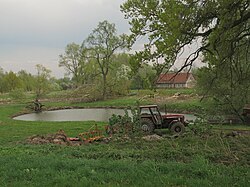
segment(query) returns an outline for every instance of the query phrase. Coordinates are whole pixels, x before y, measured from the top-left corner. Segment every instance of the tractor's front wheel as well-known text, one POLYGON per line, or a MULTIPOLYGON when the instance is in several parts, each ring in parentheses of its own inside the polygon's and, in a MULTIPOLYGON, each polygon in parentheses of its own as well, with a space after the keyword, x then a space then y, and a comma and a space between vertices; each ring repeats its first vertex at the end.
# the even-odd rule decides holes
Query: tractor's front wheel
POLYGON ((141 118, 141 128, 143 132, 152 133, 154 131, 155 127, 152 121, 153 120, 151 120, 147 118, 143 118, 142 120, 141 118))
POLYGON ((185 125, 184 127, 183 123, 179 122, 177 122, 173 124, 170 129, 171 133, 178 134, 182 134, 185 130, 185 125))

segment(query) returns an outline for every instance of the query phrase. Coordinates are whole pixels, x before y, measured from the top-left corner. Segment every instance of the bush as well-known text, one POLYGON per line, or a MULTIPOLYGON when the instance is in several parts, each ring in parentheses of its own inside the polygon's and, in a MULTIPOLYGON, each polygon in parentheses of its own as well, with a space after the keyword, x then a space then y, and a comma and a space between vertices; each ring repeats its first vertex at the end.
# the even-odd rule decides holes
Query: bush
POLYGON ((134 109, 131 109, 131 116, 130 118, 128 110, 125 110, 125 114, 124 116, 118 115, 113 114, 109 121, 108 133, 115 133, 130 134, 136 132, 138 129, 140 121, 139 120, 138 110, 134 109))
POLYGON ((25 95, 23 90, 21 89, 16 89, 12 91, 9 93, 9 95, 10 97, 15 100, 20 100, 25 99, 26 96, 25 95))
POLYGON ((188 126, 187 131, 195 135, 201 136, 210 135, 212 134, 212 126, 208 124, 208 123, 207 119, 205 115, 199 115, 201 116, 197 116, 197 117, 193 123, 189 123, 188 126))

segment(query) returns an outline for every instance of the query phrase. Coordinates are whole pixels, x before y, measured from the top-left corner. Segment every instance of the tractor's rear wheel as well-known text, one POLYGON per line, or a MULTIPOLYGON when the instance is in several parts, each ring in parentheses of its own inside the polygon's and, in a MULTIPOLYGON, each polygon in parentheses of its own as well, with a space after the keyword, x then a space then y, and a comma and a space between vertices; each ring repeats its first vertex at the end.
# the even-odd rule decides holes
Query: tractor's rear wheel
POLYGON ((184 127, 183 123, 179 122, 177 122, 173 124, 170 129, 171 133, 178 134, 182 134, 185 130, 185 125, 184 127))
POLYGON ((141 118, 141 128, 143 132, 152 133, 154 131, 155 127, 152 121, 153 120, 151 120, 147 118, 143 118, 142 120, 141 118))

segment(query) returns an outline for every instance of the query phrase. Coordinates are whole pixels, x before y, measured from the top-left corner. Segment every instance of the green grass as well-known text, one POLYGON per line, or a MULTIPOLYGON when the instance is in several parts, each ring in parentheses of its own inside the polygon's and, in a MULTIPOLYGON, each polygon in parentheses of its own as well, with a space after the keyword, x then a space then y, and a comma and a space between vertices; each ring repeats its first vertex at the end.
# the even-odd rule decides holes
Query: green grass
POLYGON ((7 155, 0 157, 1 166, 0 179, 2 186, 32 186, 36 185, 43 186, 233 186, 247 186, 249 174, 247 168, 228 166, 221 166, 211 165, 205 158, 198 157, 189 163, 169 162, 159 162, 151 160, 147 160, 140 162, 136 162, 130 159, 117 159, 113 160, 112 158, 107 159, 97 158, 99 159, 78 158, 81 153, 88 151, 83 148, 73 149, 63 148, 56 146, 40 146, 35 148, 29 147, 24 147, 26 148, 23 152, 14 150, 18 156, 13 155, 11 150, 11 156, 7 155))
MULTIPOLYGON (((78 104, 78 106, 95 107, 123 107, 127 108, 125 107, 137 106, 137 103, 138 99, 133 97, 124 97, 122 98, 112 99, 104 101, 100 101, 88 103, 84 103, 78 104)), ((141 102, 139 103, 141 104, 148 104, 151 102, 145 101, 141 102)))
MULTIPOLYGON (((187 136, 176 138, 168 138, 158 141, 148 142, 136 137, 132 137, 131 139, 112 141, 108 144, 100 143, 89 144, 80 146, 68 146, 48 144, 46 145, 33 145, 27 144, 25 140, 30 136, 38 134, 43 135, 56 132, 62 128, 68 136, 76 136, 80 133, 87 130, 96 123, 94 122, 43 122, 17 121, 10 119, 14 114, 18 113, 24 109, 25 104, 0 105, 0 186, 115 186, 241 186, 249 186, 250 180, 250 148, 249 144, 250 140, 250 136, 244 136, 223 138, 218 134, 203 137, 195 136, 187 136)), ((45 103, 47 107, 64 106, 101 107, 124 107, 136 105, 137 97, 132 97, 119 98, 111 100, 88 103, 77 103, 61 102, 45 103)), ((97 122, 100 129, 105 123, 97 122)), ((183 107, 188 104, 183 102, 183 107)), ((144 104, 150 104, 147 100, 144 104)), ((225 126, 226 130, 230 126, 225 126)))
POLYGON ((172 88, 168 89, 157 89, 157 92, 161 95, 173 96, 174 95, 177 93, 181 94, 182 95, 191 95, 196 94, 196 90, 194 89, 178 88, 180 89, 176 88, 172 88))
POLYGON ((159 105, 161 109, 164 109, 165 105, 167 110, 167 111, 171 112, 188 113, 200 113, 202 110, 202 103, 197 99, 187 99, 189 100, 184 100, 170 101, 163 103, 159 105))
POLYGON ((189 95, 194 94, 197 92, 193 89, 177 88, 171 88, 169 89, 157 89, 156 92, 153 90, 133 90, 132 89, 131 94, 135 94, 139 96, 143 96, 153 94, 157 94, 167 96, 172 96, 176 94, 176 93, 180 93, 182 95, 189 95))
POLYGON ((196 90, 194 89, 185 89, 181 88, 183 89, 157 89, 155 93, 153 90, 133 90, 132 92, 133 98, 137 98, 140 102, 143 102, 147 104, 158 104, 161 110, 164 110, 166 105, 167 112, 191 113, 197 113, 201 112, 202 109, 204 105, 205 104, 200 102, 200 98, 196 95, 196 90), (172 97, 177 93, 181 94, 177 97, 172 97), (160 100, 156 99, 159 98, 160 100))
POLYGON ((247 186, 249 183, 249 163, 245 162, 250 158, 246 151, 245 153, 240 155, 231 153, 240 148, 243 140, 239 140, 228 149, 228 144, 232 142, 223 142, 224 146, 216 145, 217 138, 212 142, 208 141, 205 149, 202 139, 188 137, 180 140, 171 140, 155 142, 132 141, 124 142, 115 142, 108 144, 95 144, 78 147, 70 147, 55 145, 28 145, 21 143, 9 144, 0 146, 0 161, 1 165, 0 176, 0 182, 1 186, 84 186, 154 186, 247 186))

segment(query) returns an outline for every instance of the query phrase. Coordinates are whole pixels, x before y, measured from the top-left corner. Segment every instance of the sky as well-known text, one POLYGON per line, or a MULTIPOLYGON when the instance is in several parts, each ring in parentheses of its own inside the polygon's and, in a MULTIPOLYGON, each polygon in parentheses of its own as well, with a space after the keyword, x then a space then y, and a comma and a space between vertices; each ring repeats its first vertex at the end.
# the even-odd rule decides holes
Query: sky
POLYGON ((111 23, 115 23, 118 33, 129 33, 129 23, 124 19, 124 15, 120 11, 120 5, 126 0, 0 0, 0 67, 4 69, 4 71, 12 71, 17 72, 23 69, 34 74, 36 73, 35 66, 37 64, 41 64, 52 71, 52 75, 58 78, 63 77, 65 72, 63 68, 58 68, 58 59, 59 55, 64 53, 66 45, 73 42, 81 44, 98 24, 101 21, 107 20, 111 23))
MULTIPOLYGON (((129 34, 129 27, 128 20, 125 20, 123 14, 120 10, 120 5, 127 0, 0 0, 0 67, 5 71, 10 71, 17 72, 21 70, 25 70, 33 74, 36 74, 35 64, 41 64, 52 71, 52 76, 59 78, 63 77, 66 72, 63 67, 59 68, 58 63, 59 55, 64 53, 66 45, 73 42, 79 44, 81 44, 98 24, 100 22, 106 20, 115 24, 119 35, 123 33, 129 34)), ((132 48, 135 50, 142 49, 143 43, 143 39, 132 48)), ((184 54, 187 54, 194 49, 196 44, 186 49, 184 54)), ((178 60, 179 62, 184 61, 186 55, 182 55, 178 60)), ((178 69, 178 62, 176 66, 178 69)))

